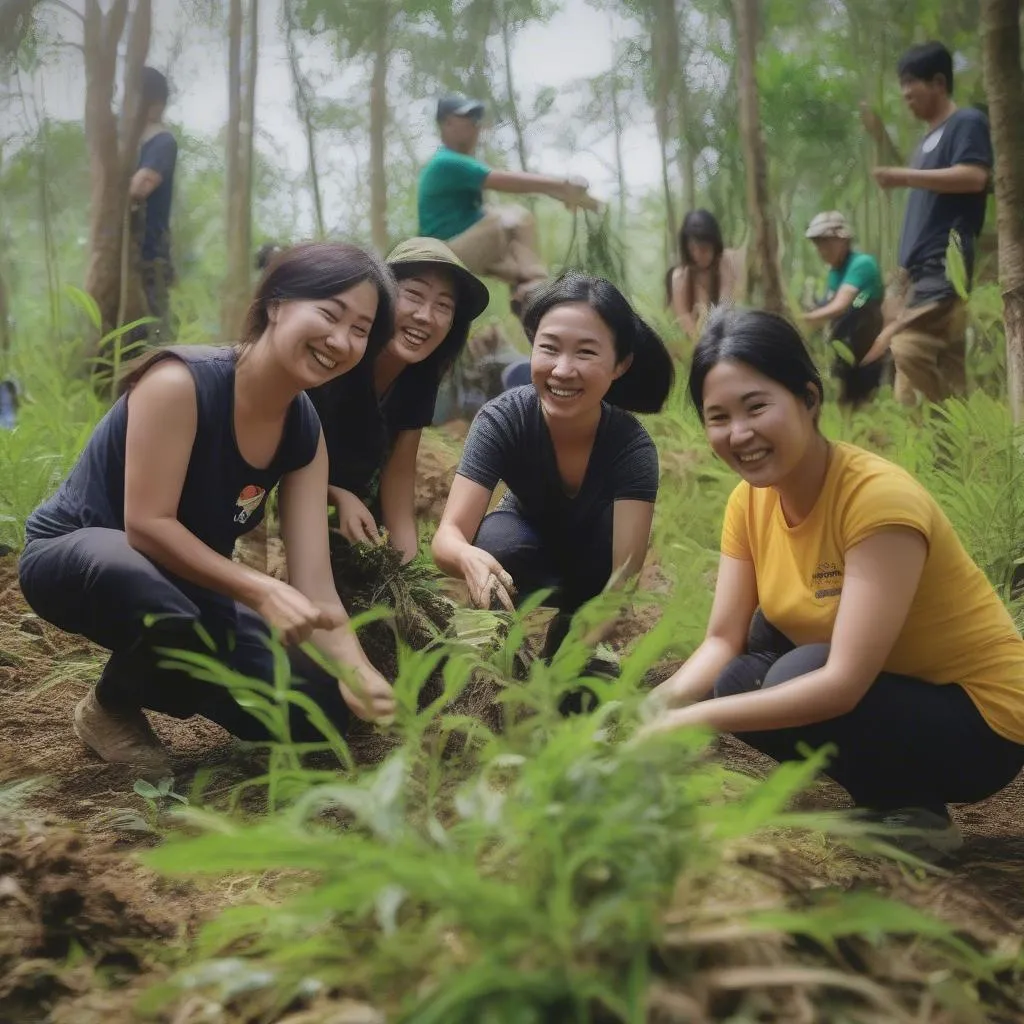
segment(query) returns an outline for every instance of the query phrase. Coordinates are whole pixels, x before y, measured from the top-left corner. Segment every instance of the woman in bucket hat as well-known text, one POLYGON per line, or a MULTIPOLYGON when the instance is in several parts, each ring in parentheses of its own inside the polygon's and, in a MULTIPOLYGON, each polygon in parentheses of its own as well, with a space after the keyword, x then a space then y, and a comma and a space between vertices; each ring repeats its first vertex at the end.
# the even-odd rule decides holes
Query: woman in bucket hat
POLYGON ((414 511, 415 471, 422 428, 431 424, 441 378, 464 348, 472 321, 482 313, 490 300, 486 286, 467 269, 446 244, 436 239, 421 237, 399 243, 386 260, 398 283, 395 333, 373 361, 366 361, 353 373, 309 392, 322 422, 329 456, 329 502, 337 508, 340 533, 352 543, 379 544, 382 525, 406 562, 414 557, 419 544, 414 511))

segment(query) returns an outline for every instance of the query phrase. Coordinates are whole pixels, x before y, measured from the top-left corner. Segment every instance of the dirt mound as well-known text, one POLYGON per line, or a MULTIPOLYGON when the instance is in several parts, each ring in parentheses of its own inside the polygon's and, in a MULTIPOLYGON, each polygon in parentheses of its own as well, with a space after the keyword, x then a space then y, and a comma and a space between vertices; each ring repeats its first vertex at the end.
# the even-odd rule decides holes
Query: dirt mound
POLYGON ((182 918, 182 901, 169 905, 165 895, 173 887, 110 849, 90 849, 74 832, 28 825, 21 832, 0 834, 0 1020, 39 1020, 56 1000, 79 987, 79 979, 66 972, 85 963, 122 981, 139 971, 145 959, 144 942, 171 939, 190 923, 182 918))
POLYGON ((418 457, 415 493, 415 511, 418 519, 435 523, 439 521, 445 505, 461 452, 461 443, 466 425, 460 422, 447 425, 441 430, 424 432, 418 457))

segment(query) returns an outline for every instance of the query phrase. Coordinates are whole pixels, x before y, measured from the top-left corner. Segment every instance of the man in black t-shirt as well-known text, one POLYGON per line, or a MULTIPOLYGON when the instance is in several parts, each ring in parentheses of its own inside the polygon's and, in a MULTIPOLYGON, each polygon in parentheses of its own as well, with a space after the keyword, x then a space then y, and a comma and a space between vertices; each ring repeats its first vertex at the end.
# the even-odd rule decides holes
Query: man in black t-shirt
POLYGON ((143 71, 142 96, 146 114, 146 123, 142 134, 138 165, 129 185, 130 200, 140 219, 141 245, 141 274, 150 315, 161 321, 150 333, 152 340, 167 341, 168 289, 174 278, 171 257, 170 216, 177 151, 177 143, 170 131, 163 125, 162 120, 169 94, 167 78, 153 68, 145 67, 143 71))
POLYGON ((907 168, 879 167, 872 172, 881 188, 910 188, 899 248, 899 263, 904 272, 902 312, 880 335, 861 363, 874 362, 891 344, 896 370, 896 395, 904 404, 915 405, 918 392, 931 402, 966 393, 966 302, 947 274, 946 255, 952 232, 959 240, 966 270, 965 288, 969 288, 974 267, 975 242, 983 227, 993 156, 987 119, 977 108, 959 109, 952 99, 954 61, 944 45, 933 42, 910 49, 899 62, 901 88, 909 110, 929 128, 907 168))

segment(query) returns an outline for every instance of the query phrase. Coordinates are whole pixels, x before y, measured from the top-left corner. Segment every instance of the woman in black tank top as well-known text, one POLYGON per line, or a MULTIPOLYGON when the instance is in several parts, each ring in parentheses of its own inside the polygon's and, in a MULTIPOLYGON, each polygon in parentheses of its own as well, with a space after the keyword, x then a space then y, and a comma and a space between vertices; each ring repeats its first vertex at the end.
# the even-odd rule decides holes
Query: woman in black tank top
POLYGON ((164 666, 160 650, 212 653, 237 673, 269 683, 275 680, 274 656, 265 641, 269 631, 292 649, 297 677, 292 685, 291 739, 322 740, 303 708, 312 702, 341 731, 352 713, 367 719, 385 718, 395 709, 390 684, 372 668, 351 629, 332 580, 327 542, 327 454, 316 414, 304 391, 347 372, 385 346, 393 331, 394 280, 384 265, 354 246, 318 242, 283 251, 267 268, 250 307, 240 343, 233 348, 171 347, 145 357, 127 377, 122 396, 99 424, 65 483, 26 523, 27 543, 20 562, 20 581, 27 600, 41 617, 110 649, 111 654, 95 689, 74 709, 76 734, 106 761, 132 763, 155 772, 167 770, 167 757, 141 710, 158 710, 180 718, 201 713, 244 739, 269 739, 269 729, 234 700, 230 690, 164 666), (262 521, 268 493, 280 482, 281 531, 288 558, 288 584, 231 561, 234 541, 262 521), (329 674, 294 649, 308 639, 337 670, 329 674))

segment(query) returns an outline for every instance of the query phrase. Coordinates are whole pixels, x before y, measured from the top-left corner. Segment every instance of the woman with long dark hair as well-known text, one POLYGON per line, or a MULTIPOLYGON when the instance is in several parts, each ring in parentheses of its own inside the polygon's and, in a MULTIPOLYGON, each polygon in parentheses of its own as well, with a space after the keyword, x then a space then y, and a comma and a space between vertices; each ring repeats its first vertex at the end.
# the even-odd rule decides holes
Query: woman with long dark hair
POLYGON ((666 280, 666 301, 671 306, 682 329, 689 335, 696 335, 702 317, 712 306, 730 301, 736 296, 741 270, 741 260, 738 251, 725 248, 721 229, 715 217, 708 210, 698 209, 688 213, 684 219, 678 237, 679 263, 669 271, 666 280))
POLYGON ((293 739, 310 741, 322 738, 299 703, 312 704, 341 730, 352 713, 371 720, 393 712, 392 687, 372 668, 352 630, 331 576, 327 533, 327 456, 318 418, 304 391, 351 370, 367 353, 371 358, 389 341, 393 325, 393 280, 380 261, 352 245, 314 243, 286 250, 273 261, 257 286, 240 343, 230 347, 167 347, 143 358, 125 380, 123 393, 95 430, 61 489, 29 516, 19 570, 23 594, 38 615, 62 629, 83 635, 112 652, 97 683, 74 709, 74 730, 105 761, 131 763, 155 772, 167 771, 167 756, 142 710, 156 710, 181 718, 202 714, 243 739, 260 740, 270 735, 264 725, 236 702, 228 689, 165 666, 168 649, 215 654, 233 671, 273 684, 276 658, 265 640, 273 632, 294 651, 296 703, 290 704, 293 739), (281 532, 288 558, 288 584, 232 561, 234 542, 262 521, 268 494, 278 483, 281 532), (338 678, 301 657, 295 646, 308 640, 338 666, 338 678))
POLYGON ((399 245, 386 260, 398 283, 395 330, 387 345, 353 372, 308 392, 323 424, 329 458, 329 502, 337 508, 340 532, 351 542, 372 544, 380 542, 379 521, 406 561, 416 556, 418 540, 414 509, 415 474, 422 429, 431 424, 441 378, 464 349, 472 321, 486 309, 489 297, 486 285, 469 272, 445 244, 434 238, 414 238, 399 245))
POLYGON ((658 486, 658 458, 653 441, 631 412, 657 412, 662 408, 673 383, 673 365, 659 336, 637 316, 624 296, 607 280, 569 273, 537 292, 524 313, 524 327, 531 344, 531 384, 513 388, 485 404, 473 422, 432 549, 436 562, 447 574, 465 580, 472 603, 485 608, 495 599, 511 609, 515 592, 521 597, 548 586, 555 589, 553 602, 563 613, 549 636, 549 649, 564 634, 570 614, 614 580, 621 582, 640 571, 647 549, 658 486), (508 490, 496 510, 486 515, 493 491, 501 480, 508 490))
POLYGON ((766 312, 723 310, 712 317, 694 354, 688 387, 714 452, 741 477, 726 506, 716 593, 705 639, 683 667, 655 691, 662 710, 654 730, 698 724, 731 733, 779 760, 798 758, 803 747, 836 746, 827 772, 865 809, 889 824, 925 829, 932 849, 949 850, 960 842, 945 805, 980 801, 1007 785, 1024 766, 1024 644, 1010 615, 931 495, 907 472, 876 454, 827 438, 818 427, 823 395, 822 380, 797 331, 788 321, 766 312))

